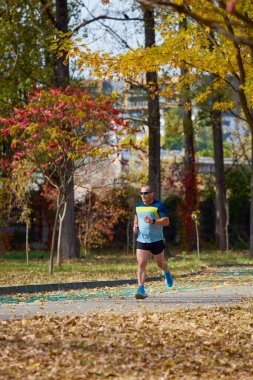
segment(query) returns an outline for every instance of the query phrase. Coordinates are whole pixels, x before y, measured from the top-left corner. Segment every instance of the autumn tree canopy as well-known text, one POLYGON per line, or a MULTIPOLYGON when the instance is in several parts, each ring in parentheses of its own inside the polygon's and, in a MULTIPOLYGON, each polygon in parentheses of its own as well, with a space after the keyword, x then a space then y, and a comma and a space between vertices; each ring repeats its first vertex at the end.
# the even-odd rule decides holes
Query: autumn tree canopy
MULTIPOLYGON (((56 218, 60 223, 60 231, 66 210, 66 206, 69 194, 69 188, 76 170, 95 163, 119 155, 121 149, 128 147, 132 142, 128 136, 138 131, 128 124, 121 115, 121 111, 115 108, 112 100, 100 95, 94 96, 88 93, 80 87, 61 89, 52 88, 48 90, 42 89, 36 90, 29 95, 27 104, 20 108, 15 108, 11 117, 0 119, 2 125, 1 134, 3 139, 11 140, 11 148, 13 152, 13 158, 12 167, 23 160, 29 160, 32 166, 28 176, 34 172, 41 173, 57 189, 58 193, 56 218)), ((58 248, 61 236, 59 231, 58 248)), ((53 238, 51 255, 53 251, 54 242, 53 238)))
POLYGON ((0 119, 4 127, 0 133, 6 138, 11 138, 11 145, 14 155, 13 166, 17 160, 28 157, 34 165, 34 169, 41 171, 58 187, 61 183, 61 171, 68 159, 72 161, 76 169, 87 163, 89 159, 107 157, 111 154, 119 151, 124 145, 124 140, 129 132, 134 132, 126 121, 120 115, 120 111, 114 108, 112 100, 108 99, 103 96, 92 96, 80 88, 73 88, 69 87, 64 90, 54 89, 45 90, 41 89, 30 94, 28 104, 21 108, 14 108, 12 117, 0 119))

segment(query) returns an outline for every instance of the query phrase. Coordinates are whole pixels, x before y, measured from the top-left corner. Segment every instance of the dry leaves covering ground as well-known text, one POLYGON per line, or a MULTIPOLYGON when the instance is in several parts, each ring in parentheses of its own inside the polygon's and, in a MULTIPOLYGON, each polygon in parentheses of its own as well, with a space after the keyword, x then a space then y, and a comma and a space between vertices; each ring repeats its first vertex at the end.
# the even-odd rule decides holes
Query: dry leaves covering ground
POLYGON ((1 352, 0 371, 0 379, 59 379, 63 380, 88 379, 151 379, 155 380, 170 379, 215 379, 244 380, 253 379, 253 304, 249 303, 238 306, 200 308, 162 313, 147 313, 144 308, 142 314, 116 314, 108 313, 90 314, 83 317, 68 317, 60 318, 44 317, 0 322, 0 348, 1 352))

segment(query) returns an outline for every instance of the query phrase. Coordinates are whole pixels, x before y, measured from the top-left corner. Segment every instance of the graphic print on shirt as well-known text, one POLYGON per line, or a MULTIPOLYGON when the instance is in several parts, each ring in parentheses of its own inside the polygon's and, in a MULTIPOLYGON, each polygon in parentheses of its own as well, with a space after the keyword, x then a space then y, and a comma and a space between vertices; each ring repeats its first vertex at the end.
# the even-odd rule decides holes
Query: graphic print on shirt
POLYGON ((162 217, 168 217, 167 211, 162 203, 155 200, 149 205, 146 205, 142 202, 138 202, 136 205, 136 214, 138 218, 138 234, 137 241, 144 243, 150 243, 162 240, 164 239, 163 234, 163 227, 155 224, 146 223, 144 220, 145 217, 148 216, 152 219, 158 220, 162 217))

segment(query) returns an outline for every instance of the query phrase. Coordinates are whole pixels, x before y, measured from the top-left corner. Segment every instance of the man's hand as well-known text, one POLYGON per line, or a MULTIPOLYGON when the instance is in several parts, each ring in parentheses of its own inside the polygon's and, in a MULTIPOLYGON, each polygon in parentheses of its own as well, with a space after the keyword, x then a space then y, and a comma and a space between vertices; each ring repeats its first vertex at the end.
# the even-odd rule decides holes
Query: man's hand
POLYGON ((138 233, 138 225, 134 225, 133 230, 133 231, 135 234, 138 233))
MULTIPOLYGON (((159 226, 168 226, 169 224, 169 218, 167 217, 163 217, 159 219, 155 219, 155 224, 159 226)), ((149 218, 151 217, 145 216, 144 219, 145 222, 151 224, 153 224, 153 219, 149 218)))
POLYGON ((152 220, 149 216, 145 216, 144 219, 145 222, 151 224, 153 224, 153 218, 152 220))

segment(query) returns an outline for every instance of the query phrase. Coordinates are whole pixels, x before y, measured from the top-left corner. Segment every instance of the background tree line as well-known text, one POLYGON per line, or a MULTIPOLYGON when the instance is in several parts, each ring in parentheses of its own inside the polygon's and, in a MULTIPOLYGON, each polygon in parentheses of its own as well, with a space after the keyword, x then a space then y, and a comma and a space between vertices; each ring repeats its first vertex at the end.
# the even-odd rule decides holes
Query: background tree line
MULTIPOLYGON (((247 124, 252 131, 251 59, 252 55, 249 31, 252 23, 252 11, 247 2, 237 2, 236 8, 228 11, 224 2, 200 2, 197 6, 194 2, 178 8, 177 3, 155 2, 129 2, 129 12, 115 1, 100 10, 94 15, 91 7, 85 14, 86 18, 82 19, 82 11, 87 8, 87 4, 68 1, 55 1, 48 3, 41 1, 32 2, 3 2, 1 9, 2 27, 1 43, 2 56, 0 67, 2 72, 0 100, 2 117, 9 116, 13 108, 28 103, 28 94, 35 83, 48 88, 52 86, 63 88, 76 81, 75 77, 70 75, 70 71, 76 65, 81 71, 88 67, 94 77, 123 77, 134 85, 138 76, 144 76, 143 86, 147 95, 148 105, 146 117, 142 123, 148 125, 148 166, 146 179, 155 185, 157 197, 161 196, 161 184, 169 183, 173 170, 166 175, 165 164, 161 163, 161 118, 160 102, 161 96, 169 101, 176 96, 176 102, 180 117, 174 124, 182 127, 181 143, 184 147, 184 161, 180 170, 181 190, 180 194, 181 224, 181 234, 187 248, 192 248, 194 232, 191 214, 200 208, 200 187, 196 165, 196 124, 193 118, 193 108, 206 115, 204 125, 210 127, 215 165, 215 207, 216 211, 215 224, 217 247, 222 250, 228 249, 228 234, 229 222, 227 193, 224 163, 224 142, 222 126, 222 116, 224 112, 230 113, 247 124), (91 52, 86 50, 86 42, 89 38, 89 28, 98 23, 119 42, 122 53, 116 55, 111 53, 91 52), (124 31, 131 29, 134 22, 143 40, 139 47, 131 47, 124 31), (171 80, 175 75, 179 78, 176 84, 171 80), (70 56, 74 63, 70 68, 69 61, 70 56), (52 50, 52 38, 55 42, 52 50), (78 33, 78 40, 73 40, 78 33), (80 42, 84 46, 79 49, 80 42)), ((62 240, 59 248, 61 257, 78 257, 80 253, 76 237, 74 205, 74 181, 70 180, 69 185, 66 210, 62 223, 62 240)), ((170 148, 168 141, 179 135, 175 130, 167 128, 164 149, 170 148)), ((2 156, 11 155, 11 141, 2 141, 2 156)))

